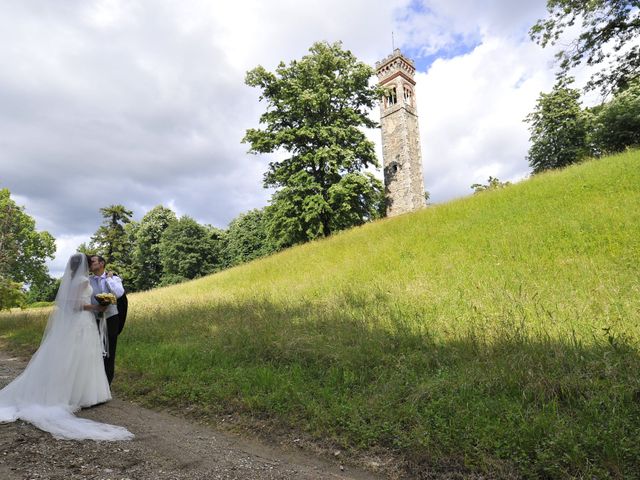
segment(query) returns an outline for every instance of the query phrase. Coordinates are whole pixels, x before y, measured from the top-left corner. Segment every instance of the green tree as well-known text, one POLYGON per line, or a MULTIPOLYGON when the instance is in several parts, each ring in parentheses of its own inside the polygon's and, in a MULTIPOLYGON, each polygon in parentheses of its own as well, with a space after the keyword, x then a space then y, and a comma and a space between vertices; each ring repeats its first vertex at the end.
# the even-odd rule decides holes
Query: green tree
POLYGON ((474 189, 474 193, 478 193, 483 191, 500 189, 511 185, 511 183, 507 181, 508 182, 502 182, 496 177, 489 176, 488 181, 486 185, 482 184, 472 184, 470 188, 474 189))
POLYGON ((599 151, 610 153, 620 152, 626 148, 640 146, 640 80, 636 80, 626 89, 617 93, 611 101, 597 109, 592 134, 592 140, 599 151))
POLYGON ((163 270, 163 278, 161 284, 165 285, 189 279, 197 278, 215 271, 222 261, 221 245, 217 244, 219 240, 219 230, 198 224, 195 220, 185 215, 168 226, 162 234, 159 246, 159 252, 163 270))
POLYGON ((37 302, 50 302, 54 301, 60 284, 61 279, 55 279, 47 275, 46 277, 34 283, 30 284, 28 292, 26 294, 26 303, 31 304, 37 302))
POLYGON ((328 235, 337 230, 359 224, 380 216, 379 197, 371 192, 383 191, 381 182, 372 176, 360 173, 368 166, 378 166, 373 143, 367 139, 360 127, 374 128, 378 125, 367 116, 381 95, 380 88, 368 86, 373 72, 371 67, 357 60, 351 52, 343 50, 340 43, 318 42, 311 47, 308 54, 298 61, 293 61, 287 66, 281 61, 274 74, 259 66, 247 73, 246 84, 263 90, 260 99, 267 102, 267 110, 259 119, 265 129, 248 129, 243 141, 249 143, 251 153, 269 153, 284 149, 290 155, 286 159, 271 163, 264 177, 264 187, 279 189, 272 198, 268 212, 270 230, 282 247, 328 235))
POLYGON ((48 271, 45 260, 53 258, 56 249, 54 238, 46 231, 40 232, 36 231, 35 222, 32 217, 24 212, 24 208, 19 206, 12 200, 8 189, 0 189, 0 282, 2 290, 3 308, 17 305, 25 299, 21 294, 23 285, 36 283, 48 277, 48 271))
POLYGON ((131 223, 132 212, 121 205, 113 205, 99 209, 104 221, 91 238, 88 249, 90 253, 95 253, 103 256, 108 264, 108 269, 116 272, 124 279, 125 283, 130 284, 132 279, 131 266, 132 235, 130 230, 136 225, 131 226, 127 230, 127 225, 131 223))
POLYGON ((578 37, 556 55, 560 66, 560 77, 566 77, 572 68, 582 63, 592 66, 601 64, 607 59, 610 65, 593 74, 587 88, 600 88, 603 93, 607 94, 627 87, 633 79, 638 77, 640 70, 640 47, 637 41, 640 30, 640 0, 547 0, 548 17, 537 21, 530 31, 531 38, 544 47, 558 43, 563 32, 569 27, 573 27, 577 22, 581 22, 581 32, 578 37))
POLYGON ((160 254, 160 243, 162 235, 171 224, 177 221, 176 214, 170 209, 163 206, 157 206, 145 214, 139 223, 136 230, 132 260, 132 269, 134 273, 134 285, 136 290, 147 290, 155 287, 159 285, 163 276, 163 269, 160 254))
POLYGON ((225 253, 228 266, 233 266, 253 260, 267 255, 273 252, 276 248, 269 242, 265 209, 255 209, 248 212, 241 214, 230 223, 226 232, 225 253))
POLYGON ((529 164, 533 169, 533 173, 538 173, 547 169, 560 168, 576 162, 592 153, 586 137, 590 127, 589 115, 582 110, 579 102, 580 94, 578 90, 570 88, 565 83, 557 83, 549 94, 541 93, 537 101, 535 110, 526 117, 525 121, 530 124, 531 144, 527 157, 529 164))
POLYGON ((21 283, 12 281, 10 279, 0 276, 0 311, 16 307, 23 307, 26 299, 21 283))
POLYGON ((331 210, 330 225, 331 231, 343 230, 384 216, 386 203, 383 184, 370 173, 359 173, 353 172, 345 175, 337 182, 330 186, 327 192, 328 196, 328 204, 331 210))

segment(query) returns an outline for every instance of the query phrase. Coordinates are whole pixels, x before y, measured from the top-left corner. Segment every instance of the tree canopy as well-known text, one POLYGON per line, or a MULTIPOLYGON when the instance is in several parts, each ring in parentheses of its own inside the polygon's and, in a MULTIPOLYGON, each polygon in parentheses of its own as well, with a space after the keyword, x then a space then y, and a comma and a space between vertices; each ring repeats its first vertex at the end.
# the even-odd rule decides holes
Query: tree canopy
POLYGON ((547 0, 548 17, 540 20, 531 28, 530 33, 532 39, 544 47, 558 43, 563 33, 578 22, 581 24, 581 31, 578 37, 556 55, 560 63, 560 77, 566 77, 572 68, 584 62, 590 66, 599 65, 606 61, 610 62, 592 76, 586 88, 599 88, 606 94, 625 89, 640 73, 640 46, 637 40, 640 33, 640 0, 547 0))
POLYGON ((228 266, 232 266, 247 262, 266 255, 273 252, 275 248, 270 242, 268 237, 266 224, 267 220, 264 209, 254 209, 240 215, 231 221, 226 232, 225 243, 225 254, 228 266))
POLYGON ((281 247, 328 235, 337 230, 360 224, 379 215, 382 189, 381 181, 360 172, 370 166, 378 166, 373 143, 367 139, 361 127, 374 128, 378 125, 367 116, 381 95, 379 88, 369 86, 369 79, 374 73, 371 67, 357 60, 352 53, 343 49, 340 43, 314 43, 307 55, 286 65, 282 61, 273 74, 260 65, 247 73, 246 84, 262 89, 260 100, 267 102, 267 108, 260 118, 260 123, 265 125, 265 129, 248 129, 243 141, 250 144, 250 153, 270 153, 283 150, 289 154, 288 158, 270 163, 264 178, 264 187, 279 189, 272 198, 267 212, 270 232, 278 241, 281 247))

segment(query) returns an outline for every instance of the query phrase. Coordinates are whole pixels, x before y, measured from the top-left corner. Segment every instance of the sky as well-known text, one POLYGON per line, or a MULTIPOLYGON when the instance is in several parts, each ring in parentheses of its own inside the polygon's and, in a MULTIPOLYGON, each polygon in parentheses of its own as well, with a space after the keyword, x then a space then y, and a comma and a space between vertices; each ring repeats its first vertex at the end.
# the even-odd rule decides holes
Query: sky
MULTIPOLYGON (((48 263, 52 276, 59 276, 70 254, 96 231, 102 220, 98 209, 118 203, 133 211, 136 221, 157 204, 172 208, 178 215, 189 215, 201 223, 223 228, 240 213, 267 205, 272 192, 262 187, 262 176, 277 155, 252 155, 241 141, 247 129, 256 127, 266 105, 259 100, 260 91, 244 84, 245 73, 260 64, 272 72, 281 60, 286 63, 304 56, 315 41, 340 42, 360 60, 373 66, 397 48, 416 62, 416 95, 419 118, 425 186, 435 204, 473 193, 469 185, 486 182, 489 176, 513 182, 525 179, 530 171, 526 159, 530 136, 523 118, 532 110, 541 91, 550 91, 554 82, 553 48, 544 49, 529 40, 528 29, 545 14, 545 0, 237 0, 230 2, 210 0, 1 0, 0 34, 0 183, 36 222, 37 229, 49 231, 56 239, 57 257, 48 263)), ((369 130, 366 135, 375 142, 381 160, 380 130, 369 130)), ((379 119, 378 109, 371 112, 372 118, 379 119)))

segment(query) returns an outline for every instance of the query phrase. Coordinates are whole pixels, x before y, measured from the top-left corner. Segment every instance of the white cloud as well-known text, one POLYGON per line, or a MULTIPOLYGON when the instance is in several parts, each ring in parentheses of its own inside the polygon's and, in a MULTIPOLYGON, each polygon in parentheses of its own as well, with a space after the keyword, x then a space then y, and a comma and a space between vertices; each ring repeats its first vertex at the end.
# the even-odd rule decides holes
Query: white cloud
POLYGON ((87 4, 83 12, 83 16, 87 23, 99 28, 107 28, 112 27, 122 22, 127 18, 131 18, 133 4, 119 0, 102 0, 96 2, 87 4))

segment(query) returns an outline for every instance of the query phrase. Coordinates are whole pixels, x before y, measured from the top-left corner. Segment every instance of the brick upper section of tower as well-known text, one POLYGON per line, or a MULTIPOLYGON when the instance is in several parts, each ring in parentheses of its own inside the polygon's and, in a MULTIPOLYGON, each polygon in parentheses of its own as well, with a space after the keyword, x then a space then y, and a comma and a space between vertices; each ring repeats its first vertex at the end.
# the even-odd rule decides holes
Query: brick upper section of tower
POLYGON ((376 63, 376 72, 379 79, 380 83, 384 83, 389 80, 396 74, 400 73, 413 83, 413 77, 415 73, 415 65, 413 61, 405 57, 399 49, 395 49, 393 53, 382 60, 376 63))

